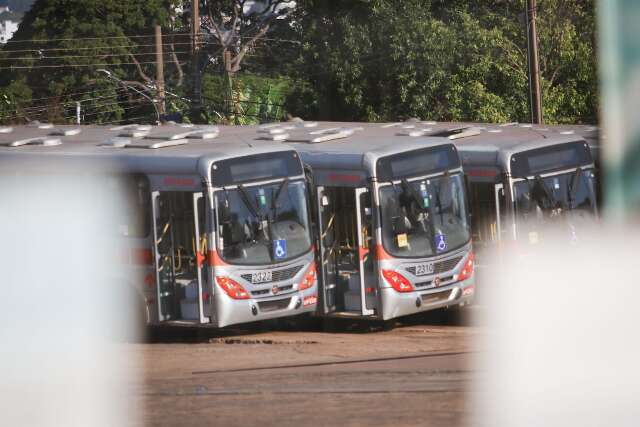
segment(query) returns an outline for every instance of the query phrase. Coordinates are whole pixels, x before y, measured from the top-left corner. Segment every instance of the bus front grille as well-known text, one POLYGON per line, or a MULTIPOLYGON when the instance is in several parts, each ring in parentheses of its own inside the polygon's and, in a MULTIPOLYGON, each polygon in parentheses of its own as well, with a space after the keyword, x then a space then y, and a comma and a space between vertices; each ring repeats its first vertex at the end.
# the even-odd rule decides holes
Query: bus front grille
POLYGON ((450 296, 452 291, 451 290, 447 290, 447 291, 438 292, 429 294, 422 294, 421 297, 422 301, 427 304, 432 303, 444 301, 449 299, 450 296))
MULTIPOLYGON (((433 274, 438 274, 452 270, 462 259, 462 256, 453 258, 437 262, 434 263, 434 270, 433 274)), ((406 271, 416 276, 416 266, 411 266, 406 268, 406 271)))
MULTIPOLYGON (((415 289, 416 288, 425 288, 434 287, 434 285, 433 280, 427 280, 429 281, 419 282, 414 284, 415 289)), ((454 280, 454 276, 446 276, 444 277, 440 277, 440 283, 439 287, 447 286, 448 285, 452 283, 448 283, 454 280)))
MULTIPOLYGON (((265 283, 269 283, 278 282, 291 279, 303 268, 303 265, 299 265, 291 267, 285 269, 277 270, 272 271, 272 278, 270 281, 262 282, 259 284, 265 283)), ((242 274, 241 277, 248 282, 252 284, 252 273, 242 274)))
POLYGON ((261 312, 268 312, 286 309, 290 305, 291 298, 286 298, 284 299, 275 300, 269 301, 265 301, 257 302, 261 312))

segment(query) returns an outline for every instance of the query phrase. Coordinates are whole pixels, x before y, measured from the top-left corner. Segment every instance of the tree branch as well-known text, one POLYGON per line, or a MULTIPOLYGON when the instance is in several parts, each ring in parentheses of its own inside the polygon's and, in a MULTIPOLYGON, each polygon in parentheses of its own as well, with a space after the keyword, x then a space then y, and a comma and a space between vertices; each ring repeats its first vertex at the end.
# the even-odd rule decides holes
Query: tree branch
POLYGON ((270 23, 267 23, 259 30, 257 34, 253 36, 253 38, 243 45, 239 53, 233 58, 232 63, 232 71, 235 72, 239 71, 241 62, 249 50, 254 45, 256 41, 263 37, 268 31, 270 27, 270 23))
POLYGON ((137 69, 139 73, 143 80, 149 83, 153 82, 153 80, 146 75, 142 69, 141 65, 139 62, 132 53, 129 53, 129 55, 132 60, 136 66, 137 69))
POLYGON ((177 87, 181 87, 183 83, 184 77, 184 73, 175 52, 175 47, 173 43, 170 44, 171 51, 171 55, 172 59, 176 66, 178 74, 178 81, 176 84, 177 87))

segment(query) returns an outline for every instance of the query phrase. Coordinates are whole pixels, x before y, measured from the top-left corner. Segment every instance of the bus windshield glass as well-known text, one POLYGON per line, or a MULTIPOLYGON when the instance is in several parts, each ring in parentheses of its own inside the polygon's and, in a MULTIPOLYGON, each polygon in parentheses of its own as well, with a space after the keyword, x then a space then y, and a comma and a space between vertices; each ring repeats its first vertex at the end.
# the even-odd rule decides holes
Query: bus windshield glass
POLYGON ((396 257, 425 257, 439 255, 460 247, 467 243, 471 238, 462 174, 446 175, 433 178, 409 181, 405 179, 398 183, 390 183, 380 187, 383 245, 389 254, 396 257))
POLYGON ((537 176, 518 181, 513 186, 516 216, 516 227, 518 239, 534 244, 541 240, 544 233, 557 233, 560 237, 564 232, 571 241, 578 240, 581 229, 592 224, 596 216, 595 179, 593 170, 578 168, 573 172, 544 177, 537 176))
POLYGON ((261 265, 282 262, 295 258, 309 251, 311 247, 311 234, 305 184, 303 180, 291 181, 286 179, 265 185, 241 186, 216 192, 218 243, 218 251, 223 260, 232 264, 261 265))

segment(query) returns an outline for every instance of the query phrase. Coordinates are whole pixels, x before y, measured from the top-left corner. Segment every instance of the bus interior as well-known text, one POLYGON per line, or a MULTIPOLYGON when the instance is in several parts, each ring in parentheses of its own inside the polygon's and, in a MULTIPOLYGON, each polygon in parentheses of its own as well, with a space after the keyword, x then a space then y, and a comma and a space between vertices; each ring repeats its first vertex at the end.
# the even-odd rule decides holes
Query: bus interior
MULTIPOLYGON (((200 319, 198 299, 199 285, 205 280, 204 267, 205 269, 204 257, 207 245, 206 237, 204 199, 200 193, 180 192, 163 192, 157 194, 156 205, 157 209, 155 222, 156 230, 155 238, 157 258, 157 271, 159 287, 160 318, 164 320, 180 320, 191 321, 200 319)), ((203 299, 208 303, 207 293, 203 292, 203 299)), ((204 304, 206 312, 210 310, 209 304, 204 304)))
POLYGON ((325 301, 327 313, 339 315, 362 315, 365 311, 374 310, 376 306, 376 289, 371 283, 375 283, 372 254, 369 250, 372 246, 371 200, 369 191, 347 187, 325 187, 322 192, 321 201, 322 220, 320 225, 323 253, 322 260, 325 273, 325 301), (365 310, 362 306, 362 282, 364 282, 365 302, 365 310))

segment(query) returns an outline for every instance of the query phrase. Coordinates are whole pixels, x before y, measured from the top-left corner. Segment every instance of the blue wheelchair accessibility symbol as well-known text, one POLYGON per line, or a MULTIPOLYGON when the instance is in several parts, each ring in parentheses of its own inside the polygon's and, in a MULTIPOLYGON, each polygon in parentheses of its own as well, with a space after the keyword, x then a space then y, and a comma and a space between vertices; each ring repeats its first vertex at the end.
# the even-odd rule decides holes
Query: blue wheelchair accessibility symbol
POLYGON ((285 259, 287 255, 286 252, 286 240, 282 239, 283 240, 274 240, 273 245, 274 245, 273 250, 274 248, 274 258, 277 259, 285 259))
POLYGON ((443 252, 447 249, 446 237, 442 234, 437 234, 435 237, 435 242, 436 250, 438 253, 443 252))

